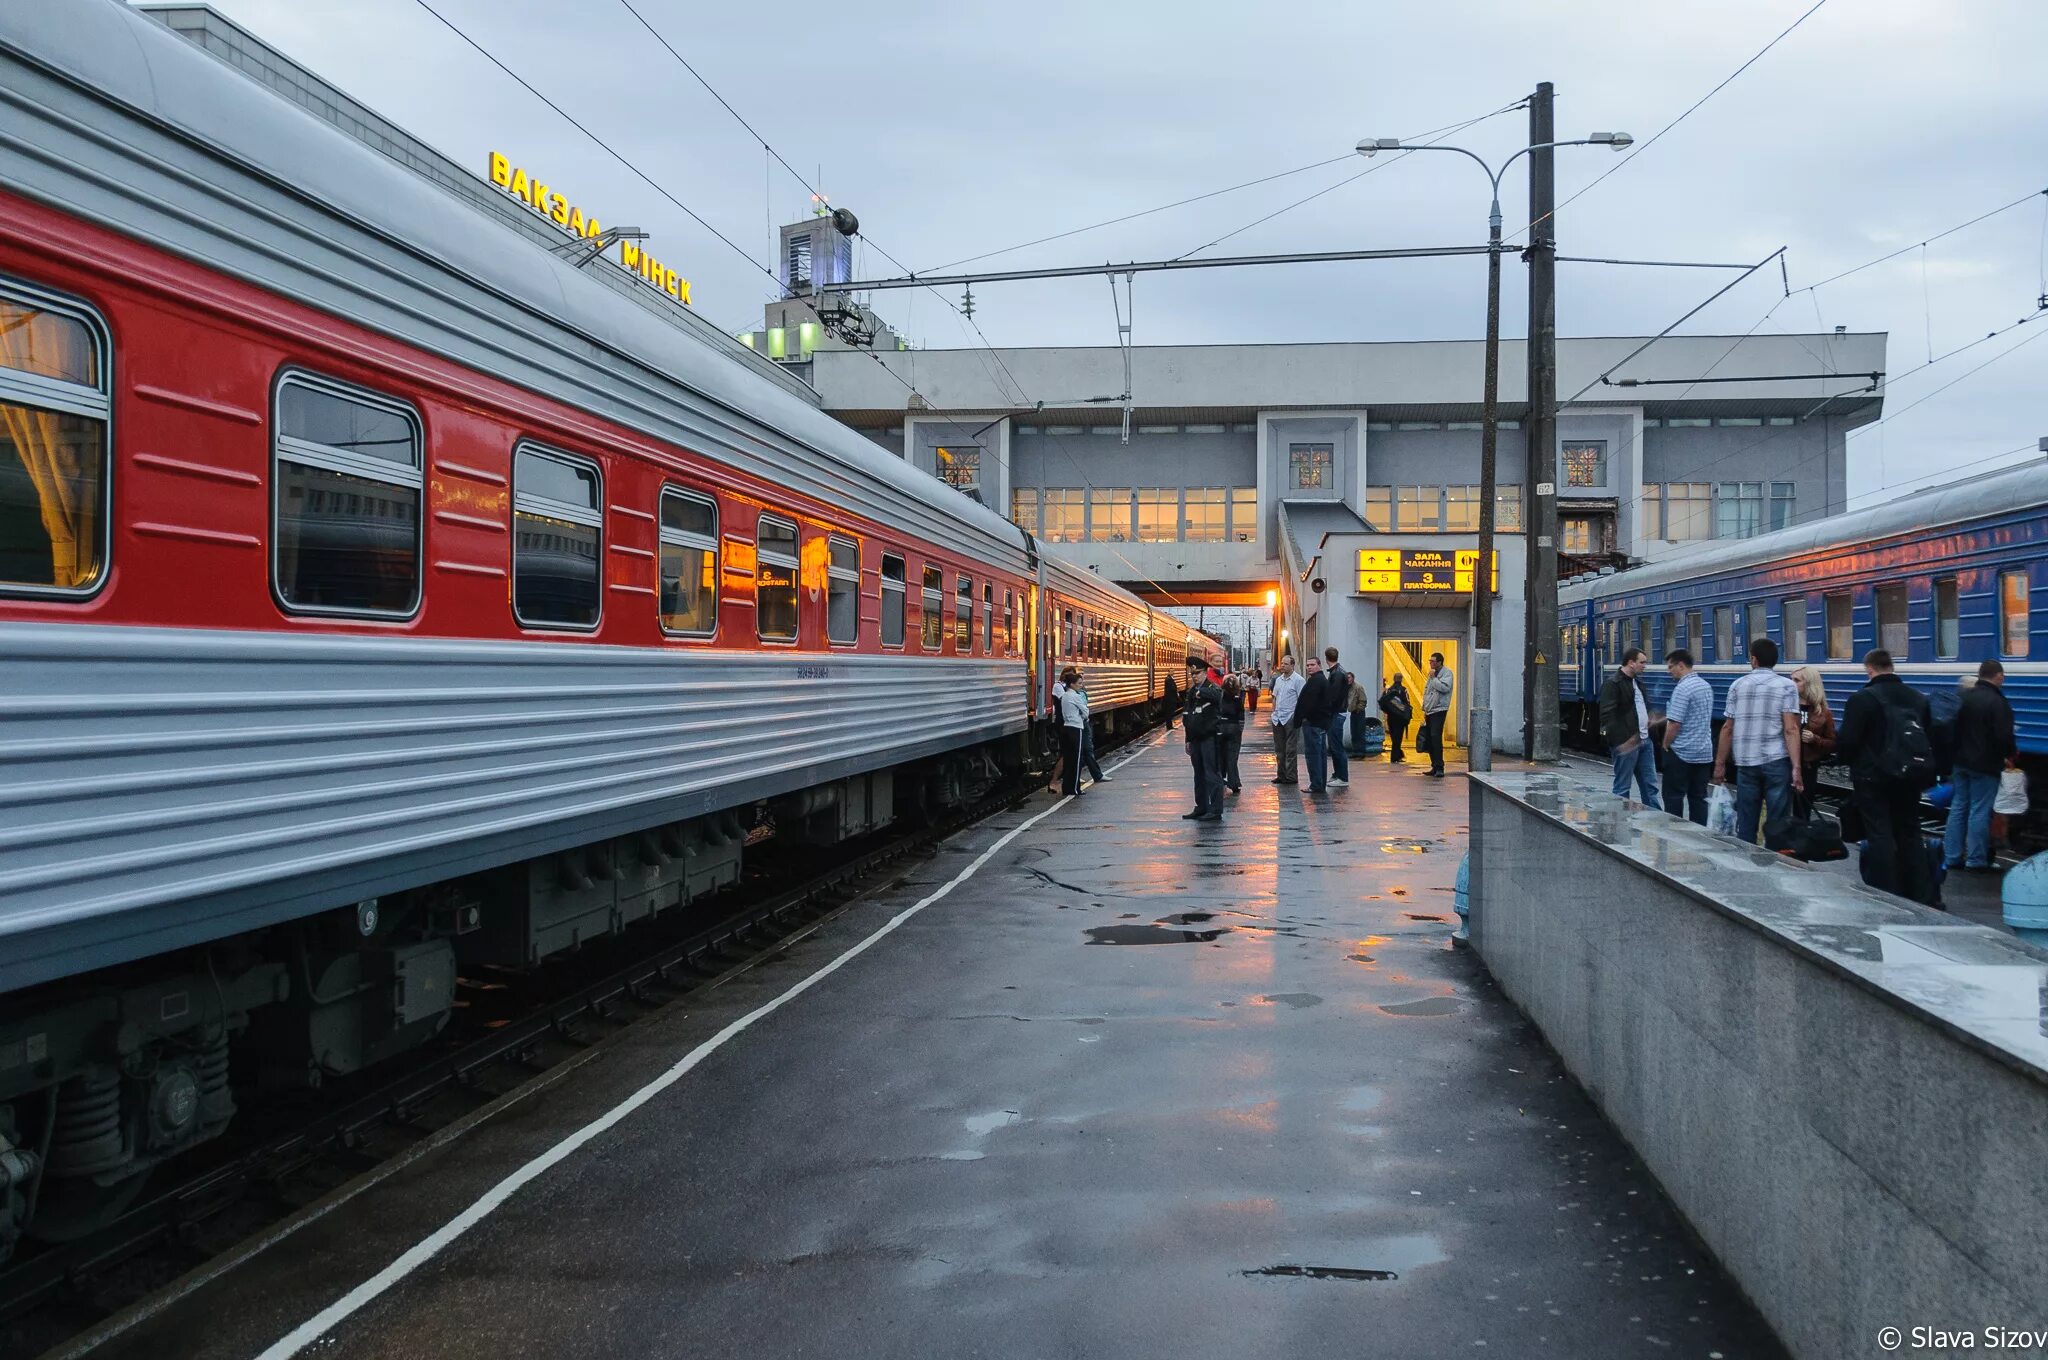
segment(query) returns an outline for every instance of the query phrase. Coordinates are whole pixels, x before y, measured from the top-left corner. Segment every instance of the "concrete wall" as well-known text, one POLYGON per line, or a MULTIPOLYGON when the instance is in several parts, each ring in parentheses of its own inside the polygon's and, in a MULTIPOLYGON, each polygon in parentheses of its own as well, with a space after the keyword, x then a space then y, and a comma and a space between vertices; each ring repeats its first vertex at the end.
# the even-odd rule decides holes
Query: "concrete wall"
POLYGON ((2042 1280, 2048 1277, 2048 1054, 2041 999, 2048 957, 1996 932, 1925 910, 1546 774, 1495 774, 1470 781, 1472 941, 1489 970, 1534 1022, 1795 1354, 1817 1360, 1877 1354, 1880 1327, 2042 1327, 2042 1280))

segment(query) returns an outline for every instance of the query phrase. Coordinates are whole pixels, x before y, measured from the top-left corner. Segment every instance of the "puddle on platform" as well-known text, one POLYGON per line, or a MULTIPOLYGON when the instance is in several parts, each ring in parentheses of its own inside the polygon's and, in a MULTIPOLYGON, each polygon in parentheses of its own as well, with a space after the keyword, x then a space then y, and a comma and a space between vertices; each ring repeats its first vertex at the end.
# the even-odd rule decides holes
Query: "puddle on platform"
POLYGON ((969 1149, 943 1153, 938 1155, 938 1159, 952 1161, 970 1161, 983 1159, 986 1155, 983 1151, 969 1149))
POLYGON ((1260 998, 1263 1002, 1283 1004, 1294 1009, 1304 1009, 1322 1004, 1324 997, 1309 993, 1266 994, 1260 998))
POLYGON ((975 1137, 983 1137, 996 1129, 1012 1125, 1020 1121, 1022 1115, 1017 1110, 1002 1110, 980 1115, 967 1117, 963 1122, 968 1132, 975 1137))
POLYGON ((1444 922, 1447 918, 1442 916, 1409 912, 1403 912, 1403 916, 1410 920, 1434 922, 1444 922))
POLYGON ((1378 1006, 1386 1014, 1398 1016, 1439 1016, 1460 1013, 1464 1008, 1464 1002, 1455 997, 1437 996, 1410 1002, 1378 1006))
POLYGON ((1230 926, 1204 930, 1175 929, 1154 925, 1128 925, 1091 928, 1085 931, 1090 945, 1140 945, 1212 942, 1231 930, 1230 926))
POLYGON ((1155 924, 1180 926, 1191 925, 1208 922, 1215 919, 1215 913, 1203 911, 1192 911, 1168 915, 1161 918, 1155 924))
POLYGON ((1399 1279, 1395 1271, 1327 1266, 1312 1266, 1284 1264, 1243 1270, 1245 1276, 1263 1276, 1355 1281, 1391 1281, 1399 1279))
POLYGON ((1384 840, 1380 847, 1383 852, 1397 854, 1423 854, 1432 852, 1432 842, 1411 838, 1396 837, 1384 840))
POLYGON ((1375 956, 1361 953, 1353 954, 1347 956, 1348 960, 1364 963, 1372 963, 1376 961, 1375 956))

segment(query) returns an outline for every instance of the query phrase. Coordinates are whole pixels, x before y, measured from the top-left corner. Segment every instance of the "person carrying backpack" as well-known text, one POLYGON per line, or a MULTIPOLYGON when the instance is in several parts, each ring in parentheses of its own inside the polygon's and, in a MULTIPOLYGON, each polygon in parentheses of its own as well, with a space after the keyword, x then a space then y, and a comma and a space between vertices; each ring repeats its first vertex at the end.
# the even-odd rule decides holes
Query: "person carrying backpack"
POLYGON ((1863 658, 1869 682, 1848 700, 1838 732, 1836 756, 1848 762, 1852 778, 1852 806, 1864 834, 1865 844, 1860 863, 1861 876, 1868 885, 1930 906, 1939 902, 1932 861, 1922 837, 1919 818, 1921 796, 1935 781, 1936 759, 1931 733, 1932 719, 1928 700, 1897 677, 1890 652, 1875 648, 1863 658))
POLYGON ((1377 705, 1386 718, 1386 728, 1390 750, 1390 763, 1405 763, 1402 743, 1413 714, 1413 704, 1405 688, 1404 678, 1397 672, 1378 698, 1377 705))

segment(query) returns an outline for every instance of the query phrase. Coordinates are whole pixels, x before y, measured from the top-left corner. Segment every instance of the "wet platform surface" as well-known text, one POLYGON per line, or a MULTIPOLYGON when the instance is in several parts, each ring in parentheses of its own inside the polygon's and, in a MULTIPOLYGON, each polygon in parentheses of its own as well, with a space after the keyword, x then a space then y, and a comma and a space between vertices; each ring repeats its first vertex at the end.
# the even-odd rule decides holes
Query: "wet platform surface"
POLYGON ((1350 787, 1319 796, 1270 784, 1271 754, 1247 751, 1244 790, 1221 825, 1188 823, 1188 768, 1176 733, 1148 741, 1104 784, 1025 829, 957 887, 601 1131, 589 1129, 707 1038, 821 970, 1049 804, 1043 797, 957 838, 910 874, 683 1012, 634 1028, 572 1070, 307 1219, 265 1251, 131 1320, 93 1353, 161 1359, 258 1355, 366 1281, 362 1304, 302 1352, 323 1357, 916 1356, 1680 1356, 1756 1360, 1781 1354, 1755 1313, 1688 1237, 1656 1186, 1467 951, 1450 948, 1453 879, 1465 845, 1466 781, 1357 762, 1350 787), (401 1258, 516 1171, 576 1136, 585 1139, 428 1258, 401 1258))

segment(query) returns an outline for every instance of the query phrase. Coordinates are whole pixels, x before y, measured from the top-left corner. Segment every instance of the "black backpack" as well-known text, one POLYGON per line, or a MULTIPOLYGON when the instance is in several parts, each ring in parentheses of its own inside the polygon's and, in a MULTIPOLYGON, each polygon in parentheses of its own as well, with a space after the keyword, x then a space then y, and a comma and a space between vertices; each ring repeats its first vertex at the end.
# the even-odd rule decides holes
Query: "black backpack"
POLYGON ((1380 706, 1389 717, 1404 723, 1412 716, 1412 708, 1405 695, 1405 690, 1391 690, 1388 697, 1382 699, 1380 706))
POLYGON ((1875 760, 1877 773, 1886 780, 1913 789, 1932 788, 1937 776, 1937 760, 1933 740, 1919 711, 1904 704, 1886 705, 1886 733, 1875 760))

